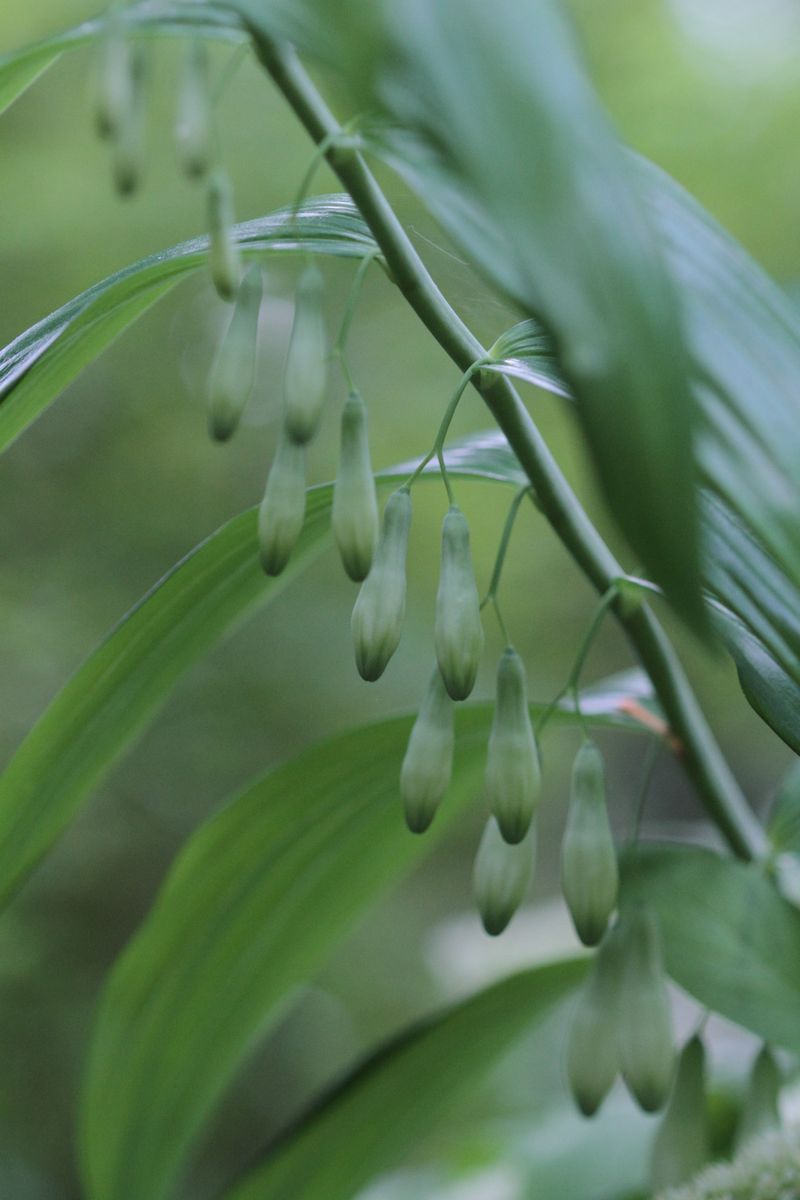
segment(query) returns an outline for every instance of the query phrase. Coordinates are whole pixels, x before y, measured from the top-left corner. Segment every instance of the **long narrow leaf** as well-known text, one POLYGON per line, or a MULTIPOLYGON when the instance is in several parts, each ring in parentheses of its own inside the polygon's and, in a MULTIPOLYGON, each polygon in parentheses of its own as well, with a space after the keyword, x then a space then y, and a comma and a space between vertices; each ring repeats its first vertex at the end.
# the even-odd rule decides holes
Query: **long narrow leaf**
MULTIPOLYGON (((308 979, 360 912, 428 850, 447 823, 437 821, 431 840, 412 837, 398 817, 397 777, 411 722, 398 720, 356 731, 309 751, 261 781, 217 815, 190 841, 169 877, 153 913, 115 969, 103 996, 91 1052, 85 1103, 85 1165, 91 1200, 157 1200, 169 1194, 193 1138, 252 1041, 296 985, 308 979)), ((470 797, 478 782, 486 726, 468 713, 457 742, 458 774, 450 814, 470 797)))
MULTIPOLYGON (((132 37, 145 38, 200 36, 207 39, 237 44, 247 41, 235 3, 215 3, 211 0, 132 0, 115 15, 132 37)), ((102 38, 109 24, 106 13, 59 33, 0 56, 0 115, 65 52, 92 44, 102 38)), ((288 40, 323 61, 337 61, 342 57, 334 29, 322 26, 311 7, 295 0, 269 0, 260 6, 261 21, 272 37, 288 40)))
POLYGON ((422 1137, 429 1135, 476 1081, 526 1032, 541 1023, 573 991, 583 976, 586 960, 569 960, 529 970, 485 989, 437 1019, 410 1032, 371 1057, 279 1143, 265 1152, 264 1161, 226 1194, 226 1200, 350 1200, 376 1176, 393 1168, 422 1137))
POLYGON ((331 501, 328 490, 310 495, 306 525, 290 566, 277 580, 269 580, 259 568, 256 552, 256 513, 252 510, 237 517, 200 546, 143 599, 73 677, 48 708, 13 757, 0 780, 0 899, 7 900, 63 831, 82 802, 153 715, 182 674, 251 609, 277 595, 324 544, 331 501))
MULTIPOLYGON (((188 32, 205 37, 235 42, 245 39, 239 21, 229 9, 211 4, 194 5, 164 0, 142 0, 122 8, 119 18, 134 36, 186 36, 188 32)), ((107 26, 107 17, 101 16, 17 50, 0 56, 0 114, 65 52, 99 40, 107 26)))
MULTIPOLYGON (((11 342, 0 354, 0 451, 8 447, 82 369, 99 354, 124 329, 182 279, 207 265, 208 238, 202 237, 178 245, 135 263, 87 290, 11 342)), ((336 195, 316 197, 298 210, 285 209, 236 227, 236 236, 246 257, 255 258, 275 253, 308 252, 358 258, 375 251, 375 242, 347 196, 336 195)))

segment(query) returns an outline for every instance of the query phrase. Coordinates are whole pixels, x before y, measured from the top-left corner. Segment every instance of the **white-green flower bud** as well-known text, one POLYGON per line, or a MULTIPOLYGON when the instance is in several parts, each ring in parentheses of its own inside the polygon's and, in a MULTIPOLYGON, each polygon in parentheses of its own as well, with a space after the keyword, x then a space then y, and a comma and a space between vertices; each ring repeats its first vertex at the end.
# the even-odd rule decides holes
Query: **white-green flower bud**
POLYGON ((667 1100, 671 1086, 674 1064, 670 1003, 662 957, 660 936, 655 917, 651 911, 642 908, 625 914, 620 924, 620 936, 623 944, 624 964, 618 1027, 618 1047, 621 1071, 629 1090, 644 1111, 653 1112, 662 1108, 667 1100))
POLYGON ((175 128, 175 143, 180 167, 189 178, 199 178, 205 175, 209 169, 211 154, 211 111, 208 54, 205 44, 200 37, 191 37, 186 44, 177 100, 175 128))
POLYGON ((207 202, 209 225, 209 262, 213 283, 218 293, 223 299, 232 300, 238 291, 241 273, 239 248, 234 236, 234 213, 232 188, 229 176, 222 168, 217 168, 208 178, 207 202))
POLYGON ((412 510, 410 493, 407 488, 400 488, 388 499, 371 569, 359 592, 353 611, 351 623, 357 668, 364 680, 375 681, 380 677, 399 644, 405 611, 406 583, 406 557, 412 510))
POLYGON ((132 195, 137 190, 144 171, 146 140, 146 119, 145 82, 147 67, 146 52, 142 45, 135 44, 130 47, 129 56, 130 88, 127 106, 119 112, 117 122, 111 134, 112 142, 112 173, 115 187, 119 195, 125 197, 132 195))
POLYGON ((651 1161, 651 1184, 654 1191, 682 1184, 698 1172, 707 1162, 710 1154, 705 1089, 705 1050, 700 1036, 693 1036, 684 1047, 679 1057, 674 1082, 665 1114, 654 1140, 651 1161))
POLYGON ((436 609, 435 640, 437 659, 448 692, 454 700, 465 700, 473 689, 484 644, 484 636, 480 613, 480 603, 471 559, 469 529, 466 519, 458 506, 452 505, 444 519, 442 533, 441 569, 436 609))
POLYGON ((529 715, 525 669, 520 656, 509 646, 499 660, 497 673, 496 702, 488 749, 485 783, 485 795, 505 840, 512 844, 520 843, 530 826, 541 789, 541 773, 537 746, 529 715))
POLYGON ((706 1168, 690 1182, 679 1188, 660 1193, 656 1200, 795 1200, 800 1194, 800 1141, 796 1129, 785 1132, 762 1135, 736 1154, 733 1162, 718 1163, 706 1168))
POLYGON ((303 528, 306 502, 305 450, 283 435, 279 441, 269 475, 264 497, 259 511, 258 528, 261 564, 268 575, 279 575, 286 565, 303 528))
POLYGON ((619 1068, 617 1049, 617 1027, 619 999, 623 967, 618 929, 614 928, 606 936, 596 954, 589 977, 580 994, 570 1030, 567 1053, 567 1068, 571 1091, 580 1111, 589 1118, 596 1113, 614 1084, 619 1068))
POLYGON ((585 945, 596 945, 602 939, 617 901, 619 879, 616 852, 606 806, 605 772, 602 754, 596 744, 586 740, 578 751, 573 768, 570 805, 562 849, 562 888, 579 937, 585 945))
POLYGON ((312 264, 305 268, 299 280, 296 294, 294 319, 287 359, 284 384, 286 429, 292 439, 301 444, 309 442, 313 437, 318 426, 326 393, 328 365, 328 347, 324 313, 324 277, 317 267, 312 264))
POLYGON ((736 1146, 742 1147, 754 1138, 762 1134, 780 1127, 779 1099, 782 1082, 781 1070, 769 1046, 764 1044, 755 1058, 751 1070, 744 1102, 736 1133, 736 1146))
POLYGON ((115 4, 108 13, 106 29, 99 46, 94 113, 95 125, 98 135, 104 139, 116 137, 133 108, 135 87, 132 45, 126 33, 120 17, 119 4, 115 4))
POLYGON ((437 666, 433 672, 420 710, 411 732, 400 775, 400 791, 408 828, 415 833, 422 833, 429 827, 449 786, 452 774, 454 742, 454 705, 447 693, 437 666))
POLYGON ((226 441, 235 432, 252 391, 255 376, 258 342, 258 324, 262 293, 262 276, 260 267, 253 263, 245 274, 238 291, 230 323, 222 339, 213 365, 210 379, 208 417, 210 434, 217 440, 226 441))
POLYGON ((356 582, 364 581, 370 569, 378 536, 379 521, 376 491, 369 451, 366 408, 362 397, 353 390, 345 403, 342 414, 339 468, 334 488, 332 515, 332 527, 343 565, 348 576, 356 582))
POLYGON ((476 902, 485 931, 492 936, 500 935, 507 926, 523 900, 532 878, 536 849, 535 824, 531 824, 523 840, 512 846, 503 837, 495 817, 490 817, 485 827, 474 865, 473 885, 476 902))

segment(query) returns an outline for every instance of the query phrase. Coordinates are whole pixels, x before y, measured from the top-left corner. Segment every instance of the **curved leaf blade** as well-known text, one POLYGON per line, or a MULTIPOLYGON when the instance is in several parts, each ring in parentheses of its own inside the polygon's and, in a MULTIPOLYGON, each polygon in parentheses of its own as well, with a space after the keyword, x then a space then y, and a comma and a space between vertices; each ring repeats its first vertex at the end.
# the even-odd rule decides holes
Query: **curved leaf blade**
MULTIPOLYGON (((235 16, 223 7, 206 4, 195 6, 151 0, 126 5, 120 12, 119 19, 134 36, 185 36, 189 32, 204 37, 236 42, 244 41, 244 35, 235 16)), ((7 108, 57 60, 63 52, 96 42, 103 34, 108 24, 107 17, 101 16, 57 34, 0 56, 0 115, 7 108)))
POLYGON ((254 509, 234 519, 196 549, 147 595, 99 647, 64 687, 19 748, 0 779, 0 900, 7 900, 67 826, 83 799, 100 781, 118 755, 133 741, 187 668, 211 648, 248 611, 278 595, 322 545, 327 529, 330 499, 325 491, 309 496, 308 516, 302 537, 286 573, 271 581, 260 570, 256 553, 256 513, 254 509))
POLYGON ((698 848, 648 845, 629 857, 624 867, 623 902, 650 904, 658 915, 664 943, 667 969, 674 980, 707 1006, 769 1041, 800 1053, 800 913, 780 895, 760 864, 747 864, 698 848))
POLYGON ((528 319, 512 327, 501 335, 488 351, 487 369, 522 379, 536 386, 567 398, 571 398, 571 393, 560 368, 552 339, 536 320, 528 319))
MULTIPOLYGON (((137 262, 87 290, 25 332, 0 351, 0 451, 8 447, 83 368, 106 348, 113 339, 182 279, 206 266, 209 238, 201 236, 137 262)), ((259 258, 268 254, 310 252, 333 256, 360 257, 375 253, 377 246, 348 197, 340 195, 320 196, 303 205, 296 214, 291 208, 236 226, 236 235, 245 258, 259 258)))
POLYGON ((469 998, 438 1018, 408 1032, 381 1049, 357 1069, 274 1146, 265 1151, 263 1164, 254 1168, 226 1194, 225 1200, 321 1200, 349 1200, 378 1175, 392 1168, 425 1135, 434 1130, 455 1103, 526 1032, 550 1016, 582 981, 587 959, 572 959, 535 968, 504 980, 469 998))
MULTIPOLYGON (((362 910, 432 846, 448 823, 437 821, 432 840, 412 837, 400 818, 397 790, 399 769, 411 722, 405 718, 358 730, 311 749, 256 784, 206 824, 181 853, 151 916, 116 966, 103 995, 89 1063, 85 1108, 85 1162, 90 1194, 96 1200, 167 1196, 194 1136, 255 1036, 297 985, 309 978, 362 910), (181 1038, 168 1035, 179 1023, 181 1038)), ((451 817, 478 784, 485 735, 484 722, 467 713, 457 737, 459 770, 448 811, 451 817)))
POLYGON ((759 266, 685 190, 652 163, 635 160, 646 200, 656 224, 670 271, 682 298, 687 334, 702 415, 697 454, 704 482, 756 535, 760 543, 778 561, 795 584, 800 587, 800 522, 798 518, 798 465, 800 461, 800 396, 796 385, 800 369, 800 317, 796 307, 759 266))

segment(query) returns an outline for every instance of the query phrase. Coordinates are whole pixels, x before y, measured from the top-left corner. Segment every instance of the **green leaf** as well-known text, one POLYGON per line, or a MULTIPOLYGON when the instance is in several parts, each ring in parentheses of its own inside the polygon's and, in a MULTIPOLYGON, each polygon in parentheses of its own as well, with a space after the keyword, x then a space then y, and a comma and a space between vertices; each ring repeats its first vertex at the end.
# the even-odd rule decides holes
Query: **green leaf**
POLYGON ((521 1035, 539 1023, 576 988, 585 971, 585 959, 545 965, 503 980, 456 1006, 450 1012, 403 1035, 368 1059, 264 1155, 264 1160, 225 1195, 228 1200, 349 1200, 377 1175, 393 1167, 457 1105, 488 1069, 521 1035))
MULTIPOLYGON (((114 970, 102 999, 90 1056, 85 1101, 84 1146, 85 1172, 92 1200, 158 1200, 168 1194, 195 1135, 252 1042, 296 986, 311 977, 356 917, 433 845, 448 823, 437 821, 432 839, 410 836, 401 819, 396 781, 411 722, 404 719, 362 729, 313 748, 259 782, 205 825, 182 852, 148 920, 114 970)), ((457 739, 460 771, 453 790, 450 815, 472 795, 479 776, 485 732, 483 722, 468 714, 457 739)))
POLYGON ((800 1054, 800 912, 781 897, 761 865, 742 863, 699 848, 641 846, 636 854, 629 855, 623 865, 623 903, 648 903, 657 913, 663 938, 667 969, 674 980, 703 1004, 767 1040, 800 1054))
MULTIPOLYGON (((0 354, 0 451, 8 447, 82 369, 140 315, 183 278, 207 266, 208 237, 201 237, 178 245, 143 260, 98 283, 16 338, 0 354)), ((266 254, 306 252, 360 258, 377 250, 373 239, 347 195, 315 197, 295 213, 291 207, 234 227, 245 258, 258 258, 266 254)))
POLYGON ((800 459, 800 400, 796 383, 800 370, 800 313, 787 296, 687 192, 652 164, 636 160, 646 199, 658 229, 672 277, 680 293, 702 415, 698 456, 703 482, 748 527, 795 584, 800 588, 800 524, 797 513, 797 466, 800 459))
MULTIPOLYGON (((232 13, 223 6, 207 4, 193 6, 177 2, 169 3, 156 0, 142 0, 122 8, 120 18, 135 36, 186 36, 189 31, 204 37, 242 43, 244 37, 238 21, 232 13)), ((0 56, 0 114, 66 51, 98 41, 107 26, 107 17, 98 17, 58 34, 0 56)))
POLYGON ((559 365, 552 338, 545 332, 537 321, 529 319, 515 325, 501 335, 489 349, 487 357, 487 369, 522 379, 544 389, 565 397, 572 397, 559 365))
POLYGON ((310 494, 305 528, 288 569, 272 581, 260 570, 256 550, 256 510, 251 510, 234 519, 196 549, 147 595, 88 659, 50 705, 16 753, 0 779, 0 899, 7 900, 66 827, 78 807, 156 711, 185 670, 211 648, 246 613, 277 595, 323 545, 329 518, 330 488, 310 494))
MULTIPOLYGON (((650 163, 636 158, 638 176, 663 245, 668 266, 682 299, 699 412, 696 452, 699 475, 707 491, 718 499, 728 513, 744 525, 785 573, 794 588, 800 588, 800 522, 797 517, 797 464, 800 460, 800 410, 796 382, 800 372, 800 315, 796 307, 760 268, 682 188, 650 163)), ((554 345, 536 321, 524 321, 501 335, 490 351, 493 367, 563 395, 569 394, 566 376, 558 366, 554 345)))
MULTIPOLYGON (((630 1200, 645 1195, 653 1133, 653 1120, 631 1105, 624 1097, 612 1093, 596 1116, 588 1121, 576 1110, 574 1103, 536 1123, 531 1130, 521 1173, 524 1180, 521 1198, 567 1197, 572 1200, 630 1200)), ((553 1055, 552 1043, 547 1049, 553 1055)))
MULTIPOLYGON (((381 113, 400 128, 382 136, 391 156, 447 230, 496 286, 509 293, 554 336, 563 372, 576 396, 589 447, 616 520, 641 560, 687 619, 703 626, 698 559, 698 524, 692 451, 693 399, 677 302, 631 160, 623 153, 588 83, 564 17, 552 1, 501 0, 489 6, 482 0, 407 0, 401 7, 385 5, 384 51, 375 55, 374 86, 381 113)), ((363 50, 352 69, 363 69, 363 50)))
MULTIPOLYGON (((103 996, 90 1061, 85 1108, 85 1162, 92 1200, 165 1197, 208 1115, 264 1024, 278 1015, 292 988, 310 977, 359 913, 434 846, 455 816, 479 789, 492 713, 490 703, 459 708, 453 785, 431 835, 413 837, 403 825, 398 789, 399 771, 413 716, 367 726, 317 746, 269 774, 202 827, 181 854, 149 918, 116 967, 103 996)), ((530 1007, 507 1013, 496 1031, 486 1030, 487 1045, 503 1044, 532 1019, 530 1007)), ((614 686, 605 707, 597 690, 587 721, 626 728, 616 710, 618 689, 614 686)), ((574 711, 564 706, 553 719, 576 722, 574 711)), ((357 1147, 356 1161, 363 1166, 363 1143, 357 1147)), ((464 1048, 462 1067, 473 1052, 464 1048)))
MULTIPOLYGON (((0 779, 0 903, 6 901, 64 830, 86 797, 158 710, 181 675, 246 616, 273 599, 328 541, 333 486, 327 484, 309 491, 305 528, 287 571, 273 581, 259 569, 257 550, 257 509, 253 509, 232 520, 189 554, 136 606, 67 683, 20 746, 0 779)), ((479 480, 517 482, 512 470, 504 477, 494 439, 478 436, 452 448, 446 459, 452 475, 479 480)), ((618 728, 641 732, 643 727, 624 711, 624 698, 634 693, 632 682, 621 691, 615 683, 605 697, 592 695, 589 716, 618 728)), ((385 470, 379 477, 387 482, 406 479, 414 463, 385 470)), ((426 475, 438 479, 438 466, 430 464, 426 475)))
POLYGON ((724 607, 714 606, 715 621, 737 665, 741 686, 754 709, 796 752, 800 752, 800 523, 797 506, 798 464, 800 460, 800 399, 796 385, 800 372, 800 316, 787 297, 687 193, 650 163, 638 163, 649 203, 661 235, 671 272, 682 295, 701 415, 697 452, 704 493, 701 502, 704 549, 704 581, 709 594, 724 607))

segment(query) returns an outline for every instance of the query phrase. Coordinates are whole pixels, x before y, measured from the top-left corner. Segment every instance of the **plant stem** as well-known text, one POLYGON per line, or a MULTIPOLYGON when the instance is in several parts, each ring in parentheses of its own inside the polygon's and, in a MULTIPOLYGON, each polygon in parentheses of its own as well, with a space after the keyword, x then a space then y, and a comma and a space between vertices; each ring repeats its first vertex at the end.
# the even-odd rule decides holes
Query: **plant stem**
POLYGON ((581 640, 575 660, 566 682, 549 704, 537 723, 537 735, 541 737, 548 722, 562 699, 568 692, 572 693, 578 715, 582 718, 580 707, 579 687, 580 677, 594 639, 607 612, 617 597, 617 584, 612 584, 603 595, 592 616, 586 632, 581 640))
MULTIPOLYGON (((250 27, 257 55, 315 143, 331 140, 325 157, 353 200, 383 253, 390 275, 421 320, 462 373, 487 353, 448 303, 420 259, 393 210, 358 151, 337 144, 335 136, 340 127, 291 48, 276 44, 255 27, 250 27)), ((672 729, 684 747, 683 762, 708 812, 735 853, 745 859, 763 856, 766 843, 764 832, 747 803, 711 731, 668 637, 646 604, 627 614, 617 600, 612 607, 650 678, 672 729)), ((534 488, 542 512, 597 591, 604 595, 623 571, 577 499, 515 389, 505 376, 477 371, 471 381, 485 401, 534 488)))
POLYGON ((525 486, 519 489, 511 503, 504 526, 487 592, 481 604, 481 608, 496 597, 511 536, 518 511, 525 497, 530 494, 530 485, 525 486))

